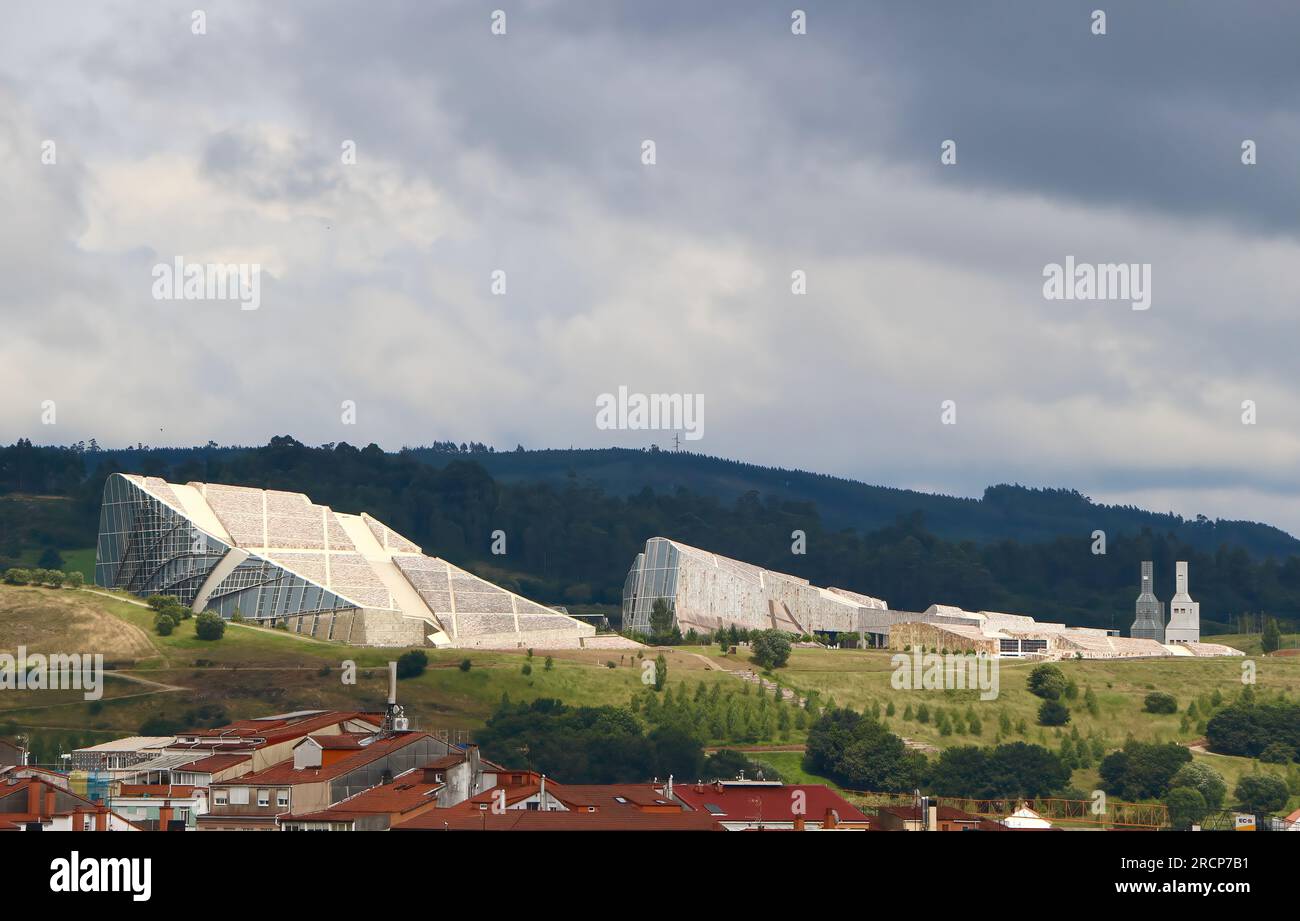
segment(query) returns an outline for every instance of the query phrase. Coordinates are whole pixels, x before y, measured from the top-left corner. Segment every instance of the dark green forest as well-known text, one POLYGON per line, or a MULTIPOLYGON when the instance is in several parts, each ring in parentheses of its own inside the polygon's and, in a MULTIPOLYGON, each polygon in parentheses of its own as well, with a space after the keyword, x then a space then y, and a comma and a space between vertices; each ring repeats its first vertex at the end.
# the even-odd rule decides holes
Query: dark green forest
POLYGON ((49 549, 64 551, 94 546, 102 482, 112 472, 143 473, 181 482, 194 480, 300 491, 341 511, 368 511, 426 548, 545 603, 616 605, 629 564, 649 536, 662 535, 772 569, 885 598, 893 609, 922 610, 933 602, 1031 614, 1042 620, 1123 628, 1130 626, 1141 559, 1156 561, 1158 596, 1170 597, 1175 559, 1187 559, 1207 632, 1227 632, 1240 616, 1264 614, 1294 621, 1300 613, 1300 544, 1282 531, 1256 523, 1195 520, 1094 504, 1077 492, 996 485, 979 501, 872 487, 806 473, 772 470, 694 455, 651 451, 496 452, 481 445, 442 444, 394 453, 340 443, 311 448, 283 435, 264 446, 103 450, 93 443, 43 448, 24 440, 0 450, 0 568, 49 549), (507 554, 491 555, 491 532, 505 531, 507 554), (1091 553, 1093 530, 1107 531, 1107 554, 1091 553), (795 529, 807 534, 806 554, 790 552, 795 529), (641 486, 629 488, 637 470, 646 471, 641 486))

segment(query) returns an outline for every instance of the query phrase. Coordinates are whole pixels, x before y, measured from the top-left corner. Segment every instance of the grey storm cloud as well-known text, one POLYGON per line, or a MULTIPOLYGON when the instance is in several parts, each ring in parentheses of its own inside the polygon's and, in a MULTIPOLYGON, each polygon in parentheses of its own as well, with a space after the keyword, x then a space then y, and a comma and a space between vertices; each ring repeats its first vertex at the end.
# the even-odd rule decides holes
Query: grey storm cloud
POLYGON ((192 3, 16 1, 0 39, 0 270, 2 435, 54 442, 257 442, 284 431, 310 442, 374 440, 388 448, 446 438, 538 446, 666 443, 668 434, 598 430, 594 399, 618 388, 706 395, 705 452, 965 495, 999 480, 1077 487, 1100 499, 1268 521, 1300 531, 1300 493, 1285 477, 1300 459, 1300 408, 1293 397, 1299 164, 1292 153, 1300 139, 1300 9, 1289 3, 869 2, 504 2, 508 34, 489 34, 490 5, 418 2, 209 5, 206 35, 191 34, 192 3), (152 300, 150 270, 174 259, 262 265, 263 307, 152 300), (1042 268, 1065 259, 1152 264, 1154 306, 1043 300, 1042 268), (56 430, 40 431, 38 406, 48 398, 60 405, 56 430), (790 34, 792 7, 807 10, 808 35, 790 34), (943 140, 958 142, 958 165, 939 165, 943 140), (939 405, 957 401, 958 425, 939 425, 939 405), (1259 143, 1258 166, 1240 164, 1245 138, 1259 143), (506 269, 509 294, 492 296, 488 278, 506 269), (808 295, 790 294, 793 269, 807 271, 808 295), (1107 10, 1107 35, 1090 34, 1094 8, 1107 10), (341 401, 357 402, 357 425, 341 426, 341 401), (641 166, 640 143, 655 140, 658 164, 641 166), (1259 425, 1240 424, 1245 399, 1258 403, 1259 425), (57 142, 58 165, 39 161, 44 140, 57 142), (356 142, 357 164, 340 162, 346 141, 356 142))

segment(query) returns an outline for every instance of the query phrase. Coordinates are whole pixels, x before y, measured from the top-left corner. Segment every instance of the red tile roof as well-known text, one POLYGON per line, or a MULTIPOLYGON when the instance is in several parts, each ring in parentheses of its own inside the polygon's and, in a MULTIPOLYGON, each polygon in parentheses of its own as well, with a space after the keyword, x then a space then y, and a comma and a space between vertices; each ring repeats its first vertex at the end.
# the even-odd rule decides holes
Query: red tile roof
MULTIPOLYGON (((1006 826, 988 817, 970 813, 945 805, 936 805, 936 819, 940 822, 967 823, 976 824, 981 830, 1000 831, 1012 830, 1006 826)), ((890 814, 907 821, 920 821, 920 810, 918 806, 906 806, 879 807, 879 812, 890 814)))
POLYGON ((722 826, 708 814, 690 812, 670 813, 648 813, 633 809, 609 813, 602 811, 594 813, 512 809, 502 814, 435 809, 393 824, 393 831, 697 831, 722 831, 722 826))
POLYGON ((835 809, 840 822, 870 822, 869 817, 829 788, 818 784, 796 785, 766 785, 724 784, 679 784, 674 786, 674 795, 693 809, 706 812, 723 821, 748 821, 793 822, 795 817, 796 792, 802 792, 803 817, 808 822, 821 823, 828 809, 835 809))
POLYGON ((337 734, 333 735, 314 735, 306 737, 324 750, 354 750, 362 748, 361 737, 355 734, 337 734))
POLYGON ((406 732, 380 738, 353 753, 320 768, 295 768, 293 758, 287 759, 263 770, 214 784, 214 786, 313 783, 337 777, 406 746, 431 737, 425 732, 406 732))
POLYGON ((217 773, 226 769, 250 760, 250 754, 232 754, 211 755, 177 767, 172 770, 186 772, 209 773, 217 773))
POLYGON ((208 788, 189 785, 143 784, 121 784, 117 796, 128 797, 171 798, 187 799, 193 797, 196 790, 206 792, 208 788))
POLYGON ((361 720, 376 726, 382 725, 383 715, 359 711, 323 711, 318 713, 236 721, 222 727, 195 730, 179 733, 177 741, 169 749, 226 747, 257 748, 305 736, 349 720, 361 720), (181 737, 195 741, 180 741, 181 737))
POLYGON ((437 792, 446 785, 422 781, 423 768, 417 768, 396 777, 392 783, 377 786, 335 804, 327 809, 307 814, 282 816, 280 821, 346 821, 369 815, 402 813, 437 801, 437 792))

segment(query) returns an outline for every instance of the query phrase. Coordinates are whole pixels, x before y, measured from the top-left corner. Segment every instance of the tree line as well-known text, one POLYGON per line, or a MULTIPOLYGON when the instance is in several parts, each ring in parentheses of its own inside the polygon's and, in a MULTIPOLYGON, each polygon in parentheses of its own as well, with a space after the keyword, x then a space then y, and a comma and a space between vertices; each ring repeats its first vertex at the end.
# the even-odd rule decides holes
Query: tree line
POLYGON ((1160 597, 1170 597, 1175 560, 1190 560, 1193 595, 1200 601, 1208 632, 1226 632, 1242 615, 1264 613, 1291 623, 1300 615, 1300 555, 1257 558, 1235 543, 1205 551, 1174 533, 1149 530, 1108 535, 1106 554, 1094 554, 1091 531, 1037 542, 949 540, 935 535, 920 512, 904 513, 889 525, 867 532, 827 527, 817 504, 750 492, 730 501, 682 489, 613 494, 575 476, 564 482, 497 480, 475 459, 516 453, 444 449, 442 465, 427 464, 410 452, 389 454, 372 444, 361 449, 343 442, 314 448, 282 435, 263 447, 234 450, 207 447, 136 452, 129 470, 111 453, 36 447, 25 441, 0 450, 0 494, 63 496, 70 502, 25 504, 19 514, 0 501, 0 566, 17 564, 22 552, 93 546, 104 478, 114 472, 134 472, 184 483, 192 480, 298 491, 342 511, 367 511, 426 548, 519 592, 550 604, 618 606, 629 564, 650 536, 666 536, 756 565, 883 598, 896 610, 923 610, 936 601, 969 609, 1023 612, 1043 620, 1126 629, 1132 620, 1141 560, 1155 560, 1160 597), (493 553, 493 532, 504 533, 504 554, 493 553), (806 553, 793 552, 795 531, 805 534, 806 553))

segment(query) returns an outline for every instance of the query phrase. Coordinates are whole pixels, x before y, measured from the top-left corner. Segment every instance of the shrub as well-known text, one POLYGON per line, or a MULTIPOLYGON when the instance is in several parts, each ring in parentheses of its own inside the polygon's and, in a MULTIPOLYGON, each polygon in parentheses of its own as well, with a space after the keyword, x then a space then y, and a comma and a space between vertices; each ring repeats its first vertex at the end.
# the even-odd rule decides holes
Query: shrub
POLYGON ((472 663, 470 658, 463 658, 458 667, 461 672, 466 672, 470 671, 472 667, 472 663))
POLYGON ((424 651, 416 649, 405 652, 397 659, 396 674, 399 679, 415 678, 424 673, 428 664, 428 657, 424 651))
POLYGON ((195 628, 197 639, 211 641, 220 640, 224 634, 225 622, 220 615, 210 612, 204 612, 195 619, 195 628))
POLYGON ((525 676, 530 676, 532 673, 532 668, 531 663, 525 662, 521 669, 521 673, 525 676))
POLYGON ((26 585, 30 583, 32 578, 31 574, 28 570, 20 568, 10 568, 5 571, 4 576, 4 580, 6 584, 15 585, 26 585))
POLYGON ((1038 724, 1044 726, 1059 726, 1066 725, 1070 720, 1071 715, 1068 706, 1055 699, 1045 699, 1039 707, 1038 716, 1038 724))
POLYGON ((1176 698, 1171 694, 1156 691, 1147 695, 1144 702, 1144 710, 1149 713, 1158 714, 1171 714, 1176 713, 1178 708, 1176 698))
POLYGON ((63 584, 65 588, 75 589, 79 589, 83 587, 85 579, 84 574, 78 571, 66 573, 64 577, 63 584))
POLYGON ((172 634, 176 625, 176 621, 169 615, 160 613, 155 617, 154 628, 158 635, 163 636, 168 636, 172 634))

